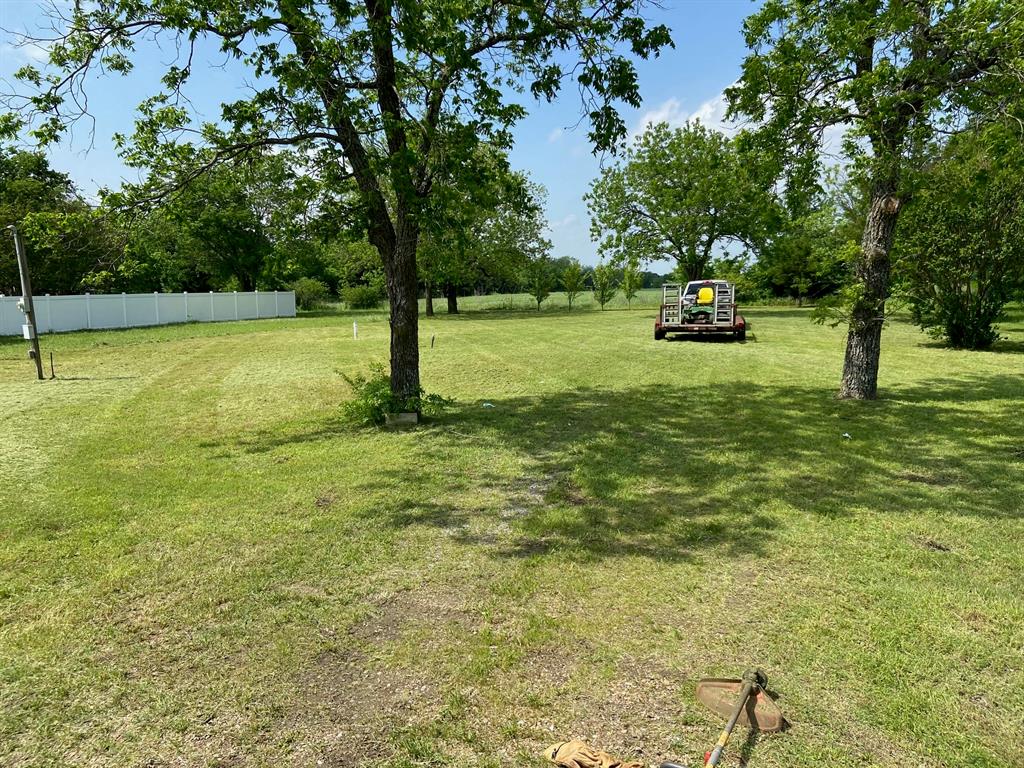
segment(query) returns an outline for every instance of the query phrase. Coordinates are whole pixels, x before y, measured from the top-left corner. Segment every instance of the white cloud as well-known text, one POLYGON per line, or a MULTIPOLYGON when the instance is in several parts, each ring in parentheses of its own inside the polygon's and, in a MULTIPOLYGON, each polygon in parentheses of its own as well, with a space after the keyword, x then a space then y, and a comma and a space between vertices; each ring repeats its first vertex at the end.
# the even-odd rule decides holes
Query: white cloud
POLYGON ((576 214, 572 213, 564 217, 551 223, 549 228, 552 230, 557 230, 571 227, 579 222, 579 218, 576 214))
POLYGON ((729 134, 737 132, 740 126, 736 121, 726 121, 727 103, 724 94, 719 95, 702 103, 689 117, 688 121, 698 121, 705 126, 721 132, 729 134))
POLYGON ((44 64, 49 62, 50 52, 48 48, 38 43, 28 43, 21 48, 22 53, 29 59, 34 62, 44 64))
POLYGON ((12 42, 5 42, 0 48, 0 57, 22 63, 45 64, 49 62, 50 51, 48 46, 43 43, 29 40, 24 33, 12 32, 12 42))
POLYGON ((558 127, 551 131, 548 135, 547 140, 548 143, 555 143, 561 139, 565 132, 564 128, 558 127))
MULTIPOLYGON (((693 111, 684 110, 681 102, 673 96, 657 107, 646 112, 639 120, 629 135, 630 142, 649 126, 663 122, 674 128, 681 127, 690 122, 698 121, 704 126, 730 136, 735 135, 746 123, 726 120, 727 102, 724 92, 703 102, 693 111)), ((842 162, 842 148, 843 138, 848 126, 844 125, 834 125, 825 130, 822 139, 822 154, 827 162, 842 162)))
POLYGON ((729 135, 736 133, 741 124, 726 120, 727 105, 724 93, 720 94, 703 102, 693 111, 684 110, 681 100, 671 97, 660 105, 642 115, 630 133, 631 140, 643 132, 649 126, 664 122, 674 128, 681 127, 690 122, 697 121, 707 127, 729 135))
POLYGON ((672 126, 679 126, 686 122, 687 114, 683 109, 680 101, 673 96, 654 109, 647 111, 639 120, 631 133, 631 137, 642 133, 648 125, 654 125, 664 122, 672 126))

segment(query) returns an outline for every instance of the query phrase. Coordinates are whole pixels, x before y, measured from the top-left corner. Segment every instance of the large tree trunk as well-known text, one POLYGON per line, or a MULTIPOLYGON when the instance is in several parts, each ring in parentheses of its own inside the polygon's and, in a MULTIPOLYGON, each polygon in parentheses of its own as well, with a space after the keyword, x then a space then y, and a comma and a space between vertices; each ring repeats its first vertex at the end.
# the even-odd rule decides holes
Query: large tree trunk
POLYGON ((877 382, 880 354, 880 341, 884 318, 885 301, 888 295, 890 271, 890 253, 901 203, 897 195, 897 184, 894 179, 876 180, 872 185, 869 211, 862 240, 861 254, 854 268, 855 276, 862 287, 862 293, 852 308, 842 379, 839 394, 840 398, 859 399, 874 399, 877 394, 877 382))
POLYGON ((426 282, 424 291, 425 297, 425 312, 426 316, 430 317, 434 316, 433 297, 433 288, 431 282, 426 282))
POLYGON ((400 397, 411 398, 420 394, 420 383, 418 361, 418 283, 415 262, 418 233, 415 224, 406 223, 399 227, 392 259, 385 259, 385 272, 390 308, 390 325, 391 333, 390 356, 391 369, 390 376, 392 393, 400 397))
POLYGON ((445 293, 447 300, 447 310, 448 314, 459 314, 457 289, 454 285, 450 283, 446 285, 445 293))
POLYGON ((703 278, 707 265, 707 260, 696 254, 685 254, 677 259, 677 263, 680 267, 679 272, 686 282, 701 280, 703 278))

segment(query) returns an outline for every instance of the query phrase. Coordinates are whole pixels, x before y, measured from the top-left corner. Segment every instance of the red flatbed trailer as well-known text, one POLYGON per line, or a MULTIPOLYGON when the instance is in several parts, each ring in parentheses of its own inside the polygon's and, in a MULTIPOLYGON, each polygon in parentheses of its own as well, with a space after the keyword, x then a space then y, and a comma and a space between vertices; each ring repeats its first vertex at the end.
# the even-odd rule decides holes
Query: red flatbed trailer
POLYGON ((694 334, 730 334, 738 340, 744 341, 748 325, 743 316, 737 312, 734 285, 724 280, 689 281, 684 287, 680 284, 663 284, 663 296, 658 318, 655 323, 654 340, 663 340, 668 333, 694 334))

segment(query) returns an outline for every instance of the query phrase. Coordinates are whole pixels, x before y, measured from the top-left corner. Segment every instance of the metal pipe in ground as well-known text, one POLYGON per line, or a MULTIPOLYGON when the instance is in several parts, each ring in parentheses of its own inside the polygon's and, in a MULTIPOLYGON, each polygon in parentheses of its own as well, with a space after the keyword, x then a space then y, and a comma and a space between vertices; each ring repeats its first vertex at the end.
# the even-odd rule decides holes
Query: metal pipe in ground
POLYGON ((26 317, 26 324, 31 346, 29 354, 35 363, 38 379, 43 380, 44 376, 35 317, 34 305, 27 258, 22 240, 16 226, 12 224, 7 227, 13 234, 22 292, 22 303, 23 311, 26 317))

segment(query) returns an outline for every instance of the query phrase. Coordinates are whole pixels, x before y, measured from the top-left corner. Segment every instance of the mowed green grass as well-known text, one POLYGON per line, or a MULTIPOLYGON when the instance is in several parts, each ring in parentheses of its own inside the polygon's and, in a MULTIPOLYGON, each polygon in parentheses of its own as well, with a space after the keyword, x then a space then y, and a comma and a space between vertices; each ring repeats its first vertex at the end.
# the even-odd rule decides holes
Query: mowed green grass
POLYGON ((1002 326, 1009 339, 987 354, 938 348, 910 325, 896 321, 885 332, 879 402, 835 401, 845 336, 794 309, 750 309, 756 342, 653 342, 651 309, 598 312, 473 312, 421 322, 424 387, 457 400, 449 413, 410 432, 354 430, 339 420, 339 404, 351 395, 342 378, 386 359, 388 325, 381 312, 44 337, 43 354, 54 351, 58 380, 36 383, 21 340, 0 340, 0 764, 7 766, 539 766, 544 745, 577 736, 627 758, 699 763, 721 724, 692 698, 700 676, 737 676, 752 663, 764 668, 793 727, 786 733, 751 738, 740 728, 724 764, 760 766, 1018 766, 1024 764, 1024 314, 1002 326))

